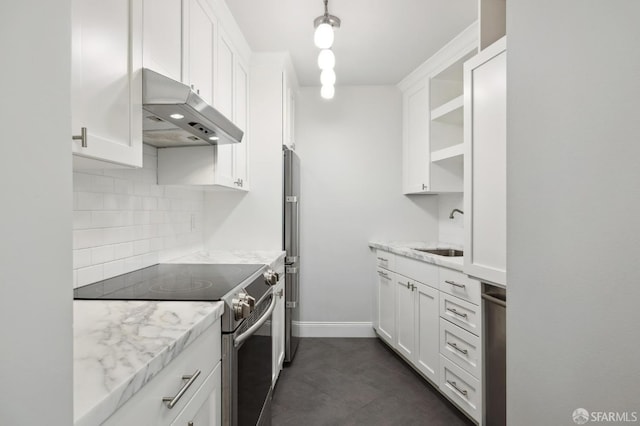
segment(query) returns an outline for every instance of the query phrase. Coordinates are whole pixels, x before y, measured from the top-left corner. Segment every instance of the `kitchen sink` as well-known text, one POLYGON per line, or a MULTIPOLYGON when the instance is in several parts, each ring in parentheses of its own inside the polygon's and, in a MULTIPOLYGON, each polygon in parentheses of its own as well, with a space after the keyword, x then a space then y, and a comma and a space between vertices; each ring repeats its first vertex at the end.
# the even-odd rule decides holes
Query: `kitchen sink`
POLYGON ((450 257, 456 257, 463 256, 463 251, 461 250, 449 249, 442 249, 440 248, 432 249, 414 248, 414 250, 432 254, 441 256, 450 257))

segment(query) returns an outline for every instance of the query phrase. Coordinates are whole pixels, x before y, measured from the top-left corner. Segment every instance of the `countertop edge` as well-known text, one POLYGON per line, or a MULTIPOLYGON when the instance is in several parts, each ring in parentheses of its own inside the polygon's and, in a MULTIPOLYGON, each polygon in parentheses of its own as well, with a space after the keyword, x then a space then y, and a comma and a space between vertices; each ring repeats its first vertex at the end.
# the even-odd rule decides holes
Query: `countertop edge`
POLYGON ((409 247, 430 248, 442 247, 444 244, 437 244, 421 242, 391 242, 369 241, 368 246, 371 248, 378 249, 386 251, 409 258, 444 267, 461 272, 463 272, 463 264, 462 257, 456 258, 450 258, 417 251, 409 247))

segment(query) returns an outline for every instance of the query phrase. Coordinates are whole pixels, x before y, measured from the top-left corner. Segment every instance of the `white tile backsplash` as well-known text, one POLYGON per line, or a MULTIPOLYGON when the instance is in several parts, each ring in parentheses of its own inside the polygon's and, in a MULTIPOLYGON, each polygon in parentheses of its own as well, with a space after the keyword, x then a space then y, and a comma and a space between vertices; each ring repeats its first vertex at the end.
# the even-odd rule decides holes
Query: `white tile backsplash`
POLYGON ((204 192, 201 188, 157 185, 157 150, 144 144, 143 169, 115 169, 76 171, 73 176, 74 193, 73 242, 74 276, 74 287, 84 285, 121 274, 202 249, 203 242, 204 192), (192 216, 195 221, 192 227, 192 216))

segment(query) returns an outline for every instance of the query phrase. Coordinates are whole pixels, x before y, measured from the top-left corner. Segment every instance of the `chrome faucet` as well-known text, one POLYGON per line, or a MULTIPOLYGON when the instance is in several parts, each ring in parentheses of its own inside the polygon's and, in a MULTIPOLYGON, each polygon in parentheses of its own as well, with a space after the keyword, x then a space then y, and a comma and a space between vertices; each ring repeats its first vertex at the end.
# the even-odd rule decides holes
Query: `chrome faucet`
POLYGON ((463 211, 456 208, 452 210, 449 217, 450 219, 454 219, 454 213, 459 212, 457 213, 464 214, 464 212, 463 211))

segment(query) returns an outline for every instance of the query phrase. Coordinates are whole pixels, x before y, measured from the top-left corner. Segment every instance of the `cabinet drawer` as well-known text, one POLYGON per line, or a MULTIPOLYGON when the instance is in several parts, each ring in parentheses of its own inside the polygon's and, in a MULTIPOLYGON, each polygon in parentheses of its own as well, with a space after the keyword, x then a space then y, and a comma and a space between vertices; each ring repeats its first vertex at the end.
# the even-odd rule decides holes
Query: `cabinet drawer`
POLYGON ((214 369, 221 359, 221 341, 220 320, 218 320, 184 350, 120 408, 102 424, 108 426, 117 426, 138 424, 161 425, 168 425, 172 423, 214 369), (166 404, 162 401, 164 397, 174 397, 187 382, 182 377, 186 375, 192 375, 199 369, 200 373, 173 408, 169 409, 166 404))
POLYGON ((477 378, 480 378, 481 368, 482 364, 481 357, 480 338, 445 320, 440 317, 440 353, 447 358, 477 378))
POLYGON ((432 264, 413 259, 402 256, 397 256, 395 263, 395 271, 398 273, 432 287, 438 288, 438 267, 432 264))
POLYGON ((463 300, 445 293, 441 293, 440 302, 440 316, 445 319, 450 321, 453 323, 478 336, 481 330, 480 323, 480 316, 479 307, 463 300))
POLYGON ((481 420, 482 398, 482 391, 480 381, 456 365, 441 354, 440 359, 440 367, 441 373, 440 390, 452 401, 477 421, 481 420))
POLYGON ((215 368, 204 381, 202 385, 188 402, 185 407, 170 426, 185 426, 191 424, 194 426, 204 425, 211 426, 219 426, 221 423, 221 362, 218 362, 215 368))
POLYGON ((376 262, 378 267, 380 267, 391 270, 395 270, 395 261, 396 259, 394 254, 378 249, 376 252, 376 262))
POLYGON ((476 305, 480 305, 481 293, 481 289, 480 282, 467 276, 463 273, 442 267, 440 268, 439 285, 440 290, 447 293, 468 301, 476 305))

